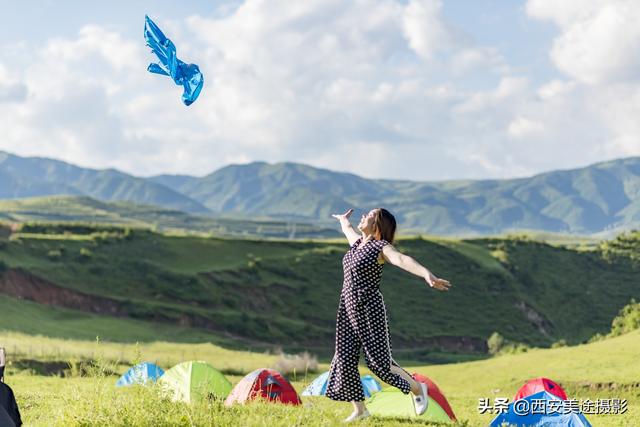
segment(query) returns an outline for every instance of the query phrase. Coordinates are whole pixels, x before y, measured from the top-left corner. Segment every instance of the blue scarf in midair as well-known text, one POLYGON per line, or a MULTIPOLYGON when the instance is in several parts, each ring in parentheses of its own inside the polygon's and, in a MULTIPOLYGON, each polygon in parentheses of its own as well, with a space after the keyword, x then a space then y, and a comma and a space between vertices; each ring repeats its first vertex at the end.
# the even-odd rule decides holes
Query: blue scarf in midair
POLYGON ((154 73, 171 77, 177 85, 182 85, 184 89, 182 99, 185 105, 189 106, 197 99, 201 91, 204 81, 203 76, 199 68, 196 64, 187 64, 177 58, 175 45, 162 32, 159 28, 149 17, 145 15, 145 22, 144 35, 147 45, 151 48, 153 53, 158 57, 160 63, 151 63, 148 67, 148 71, 154 73))

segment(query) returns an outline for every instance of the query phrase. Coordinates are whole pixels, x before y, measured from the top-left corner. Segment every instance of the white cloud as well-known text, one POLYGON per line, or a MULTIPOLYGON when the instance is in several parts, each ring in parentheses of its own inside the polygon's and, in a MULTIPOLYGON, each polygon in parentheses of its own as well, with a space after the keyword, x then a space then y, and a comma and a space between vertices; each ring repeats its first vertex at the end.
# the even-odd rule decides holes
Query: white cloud
POLYGON ((426 60, 431 59, 435 52, 449 47, 451 43, 451 37, 449 31, 441 18, 441 13, 442 3, 438 0, 410 0, 403 13, 403 30, 411 48, 421 57, 426 60))
POLYGON ((561 2, 550 0, 531 0, 526 7, 530 15, 537 18, 552 20, 560 27, 561 35, 555 39, 551 53, 551 57, 558 68, 579 81, 591 84, 631 80, 637 80, 640 75, 640 56, 636 54, 640 49, 640 2, 632 0, 592 1, 566 0, 561 2))
POLYGON ((5 102, 20 102, 24 100, 26 96, 26 87, 20 81, 4 64, 0 63, 0 103, 5 102))
POLYGON ((640 48, 640 2, 632 0, 597 0, 586 2, 575 0, 558 1, 544 0, 529 0, 527 7, 528 14, 537 19, 550 20, 558 26, 559 34, 553 42, 550 55, 556 67, 574 80, 563 81, 557 80, 550 82, 539 89, 539 97, 564 117, 587 129, 594 129, 593 134, 598 136, 598 142, 587 139, 584 144, 594 153, 602 157, 619 157, 631 155, 640 155, 640 127, 638 119, 640 115, 640 56, 636 55, 640 48))
POLYGON ((555 79, 545 84, 538 89, 538 96, 544 100, 548 100, 558 96, 565 95, 573 91, 576 87, 576 82, 570 81, 563 81, 555 79))
POLYGON ((507 74, 511 71, 504 58, 497 49, 484 47, 480 48, 471 48, 463 48, 452 56, 452 71, 457 74, 461 74, 484 68, 499 74, 507 74))
POLYGON ((522 77, 506 77, 501 79, 498 85, 495 89, 488 91, 477 92, 469 96, 460 104, 455 108, 455 112, 459 114, 472 113, 484 113, 489 109, 508 105, 507 101, 511 102, 522 98, 528 87, 528 82, 526 78, 522 77))
POLYGON ((540 132, 544 129, 544 125, 540 122, 528 119, 524 117, 517 117, 509 123, 508 128, 508 133, 512 136, 516 138, 520 138, 525 136, 529 136, 540 132))

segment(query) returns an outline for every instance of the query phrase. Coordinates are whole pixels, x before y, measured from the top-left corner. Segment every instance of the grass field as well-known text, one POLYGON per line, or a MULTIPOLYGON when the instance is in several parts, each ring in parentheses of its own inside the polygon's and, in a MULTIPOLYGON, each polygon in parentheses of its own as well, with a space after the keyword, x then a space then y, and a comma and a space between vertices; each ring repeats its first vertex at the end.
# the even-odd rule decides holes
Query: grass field
MULTIPOLYGON (((165 234, 117 226, 63 229, 66 225, 34 225, 0 241, 0 285, 12 290, 11 273, 27 275, 21 286, 47 286, 45 282, 80 294, 113 300, 127 310, 115 317, 0 295, 0 346, 6 347, 14 363, 8 367, 7 382, 15 389, 28 426, 141 425, 248 425, 335 425, 350 412, 350 406, 323 398, 307 398, 302 408, 281 407, 262 403, 228 409, 215 402, 191 406, 167 402, 153 389, 115 390, 116 376, 138 360, 151 360, 166 368, 184 360, 205 360, 226 374, 233 383, 258 367, 275 367, 279 360, 278 346, 288 353, 308 350, 319 358, 319 372, 296 372, 291 378, 298 392, 320 372, 327 369, 332 354, 335 313, 342 272, 339 261, 346 248, 343 241, 274 241, 165 234), (209 321, 197 327, 184 319, 209 321)), ((629 400, 627 414, 588 416, 595 426, 640 426, 640 331, 579 346, 597 333, 607 333, 617 312, 634 297, 638 300, 640 232, 602 243, 577 241, 572 245, 543 243, 526 236, 464 240, 433 238, 402 238, 396 246, 454 283, 454 288, 445 295, 428 290, 419 280, 390 266, 384 271, 383 290, 388 307, 395 356, 407 369, 431 376, 446 394, 464 426, 487 425, 493 416, 477 413, 478 398, 511 397, 527 378, 546 376, 562 384, 573 399, 621 398, 629 400), (430 339, 448 338, 453 344, 470 337, 484 344, 494 331, 511 341, 543 348, 559 340, 575 346, 531 349, 523 353, 492 357, 484 351, 444 350, 430 339)), ((410 420, 374 419, 361 424, 387 426, 413 424, 410 420)))
MULTIPOLYGON (((26 425, 40 426, 121 425, 141 426, 172 425, 259 426, 263 425, 286 426, 336 426, 350 411, 350 404, 333 402, 325 398, 303 398, 304 406, 295 408, 261 403, 227 409, 216 402, 193 405, 172 403, 164 399, 153 389, 135 388, 123 391, 114 387, 117 375, 109 375, 110 369, 123 373, 127 364, 141 359, 158 361, 165 369, 180 360, 201 359, 231 374, 227 376, 234 384, 245 373, 257 368, 273 366, 277 356, 263 353, 228 350, 212 344, 181 344, 157 342, 138 345, 117 343, 65 340, 2 332, 0 338, 9 351, 30 346, 40 361, 58 358, 57 347, 70 360, 92 357, 101 361, 99 366, 110 368, 99 370, 85 376, 58 377, 38 375, 9 365, 6 380, 15 390, 26 425)), ((488 360, 442 365, 405 365, 409 371, 422 373, 433 379, 444 392, 457 415, 461 425, 486 426, 494 416, 487 414, 480 415, 477 410, 479 398, 512 397, 526 379, 543 376, 553 379, 562 385, 570 398, 581 399, 615 398, 628 399, 628 411, 623 415, 591 415, 587 416, 594 426, 640 426, 640 334, 639 330, 624 335, 589 344, 552 349, 531 350, 523 354, 499 356, 488 360)), ((359 425, 385 426, 404 425, 437 425, 409 420, 376 418, 359 425)), ((299 392, 318 374, 300 373, 291 379, 299 392)), ((328 366, 323 362, 318 370, 325 370, 328 366)))
MULTIPOLYGON (((196 325, 218 336, 241 337, 249 341, 282 344, 292 350, 308 348, 327 353, 332 349, 326 345, 333 337, 337 298, 342 280, 341 259, 346 247, 343 241, 274 241, 170 235, 117 227, 62 230, 67 225, 31 225, 0 244, 0 268, 24 271, 72 291, 113 300, 132 319, 175 325, 196 325)), ((396 242, 399 249, 423 262, 437 274, 452 281, 454 287, 446 294, 429 291, 420 279, 391 266, 386 267, 382 284, 398 351, 413 351, 413 357, 435 362, 434 339, 450 340, 448 351, 455 347, 458 337, 474 340, 476 350, 466 350, 473 358, 478 346, 496 331, 510 340, 536 346, 549 346, 559 339, 575 345, 607 330, 617 311, 634 297, 639 297, 637 287, 638 267, 631 262, 633 251, 623 256, 608 256, 618 248, 613 242, 605 249, 576 250, 522 238, 501 238, 466 240, 406 238, 396 242), (420 320, 421 328, 413 328, 414 318, 420 320)), ((31 327, 32 321, 15 309, 15 315, 7 320, 14 323, 14 330, 58 336, 69 336, 54 331, 40 331, 31 327)), ((106 326, 98 331, 106 339, 124 339, 119 329, 106 326)), ((75 315, 57 313, 57 317, 69 318, 75 315)), ((175 335, 176 329, 167 326, 167 333, 175 335)))
POLYGON ((121 201, 111 202, 102 201, 83 196, 47 196, 21 199, 0 200, 0 220, 24 223, 55 223, 60 224, 83 223, 101 224, 108 227, 114 225, 149 228, 165 231, 177 231, 204 234, 214 233, 219 236, 274 238, 311 238, 334 237, 339 235, 336 229, 325 224, 319 225, 307 223, 298 223, 258 218, 216 217, 188 214, 177 210, 164 208, 152 205, 144 205, 121 201))

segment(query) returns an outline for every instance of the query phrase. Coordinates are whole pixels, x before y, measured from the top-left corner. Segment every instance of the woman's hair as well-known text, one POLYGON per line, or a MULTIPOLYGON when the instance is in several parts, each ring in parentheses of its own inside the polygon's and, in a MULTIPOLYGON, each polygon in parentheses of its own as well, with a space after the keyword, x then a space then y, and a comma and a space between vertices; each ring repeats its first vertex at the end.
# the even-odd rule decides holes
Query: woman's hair
POLYGON ((373 231, 374 235, 377 240, 385 240, 389 242, 389 243, 393 243, 395 235, 396 229, 396 221, 394 216, 387 210, 383 208, 376 208, 374 215, 373 231))

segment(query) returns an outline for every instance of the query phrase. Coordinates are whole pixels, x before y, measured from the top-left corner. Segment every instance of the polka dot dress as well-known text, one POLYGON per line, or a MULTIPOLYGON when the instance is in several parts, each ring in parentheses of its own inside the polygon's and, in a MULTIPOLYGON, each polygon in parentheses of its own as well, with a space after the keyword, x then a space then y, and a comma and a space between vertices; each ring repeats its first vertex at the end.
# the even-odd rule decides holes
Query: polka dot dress
POLYGON ((398 366, 392 357, 387 316, 383 297, 379 289, 383 265, 378 260, 382 248, 389 243, 385 240, 371 240, 360 245, 362 238, 359 238, 345 255, 343 259, 344 279, 337 316, 335 354, 331 364, 326 396, 334 400, 345 401, 364 401, 364 395, 358 369, 361 348, 364 353, 366 363, 370 370, 383 381, 398 388, 405 394, 410 393, 410 385, 404 378, 391 372, 391 364, 398 366))

